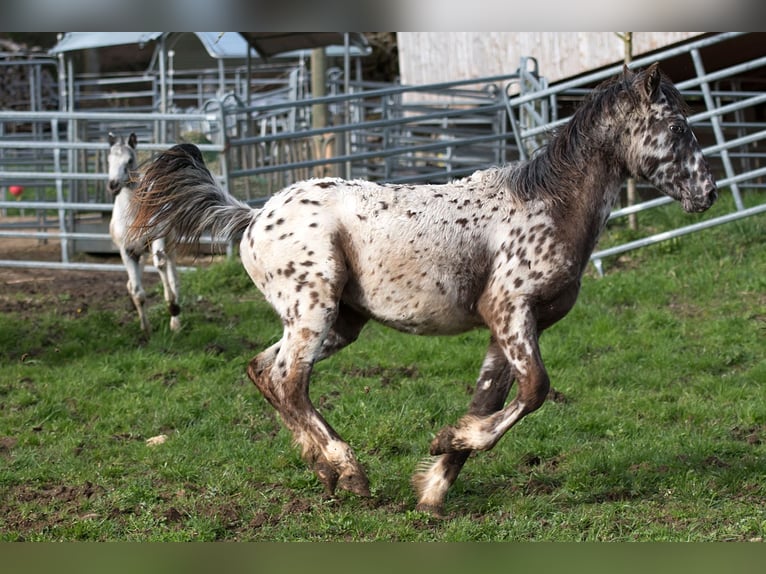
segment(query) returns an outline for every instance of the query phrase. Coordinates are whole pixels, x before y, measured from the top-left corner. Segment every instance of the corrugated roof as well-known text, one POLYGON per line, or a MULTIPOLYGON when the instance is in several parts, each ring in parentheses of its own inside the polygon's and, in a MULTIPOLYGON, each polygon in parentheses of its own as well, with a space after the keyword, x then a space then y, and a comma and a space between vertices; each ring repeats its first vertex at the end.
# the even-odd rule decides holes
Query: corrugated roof
MULTIPOLYGON (((49 54, 55 54, 87 49, 95 49, 110 46, 136 44, 141 45, 158 40, 164 34, 177 36, 185 33, 139 32, 67 32, 57 44, 50 50, 49 54)), ((239 33, 203 32, 193 32, 197 37, 209 55, 214 59, 239 58, 243 59, 247 57, 248 43, 239 33)), ((250 47, 251 56, 258 57, 257 51, 250 47)))
MULTIPOLYGON (((330 32, 307 33, 303 32, 277 33, 251 32, 193 32, 199 39, 210 56, 215 59, 230 58, 247 58, 248 43, 254 51, 250 50, 253 57, 269 57, 279 55, 300 56, 300 50, 308 50, 316 47, 344 45, 344 33, 330 32)), ((158 32, 66 32, 60 41, 48 52, 52 55, 74 51, 120 45, 135 44, 141 45, 158 40, 164 34, 179 34, 158 32)), ((360 33, 349 33, 350 55, 369 55, 371 49, 365 37, 360 33)), ((338 50, 338 55, 344 53, 338 50)))
MULTIPOLYGON (((246 59, 249 47, 248 43, 238 32, 194 32, 210 56, 215 59, 236 58, 246 59)), ((258 53, 252 48, 249 49, 252 57, 258 57, 258 53)))
POLYGON ((158 39, 162 36, 163 32, 66 32, 62 38, 49 52, 51 54, 56 54, 79 50, 96 48, 128 44, 137 44, 141 45, 158 39))
MULTIPOLYGON (((344 33, 340 32, 239 32, 262 57, 268 57, 287 52, 310 49, 318 47, 331 46, 344 46, 344 33)), ((359 48, 363 51, 369 47, 369 43, 362 33, 348 33, 350 45, 359 48)))

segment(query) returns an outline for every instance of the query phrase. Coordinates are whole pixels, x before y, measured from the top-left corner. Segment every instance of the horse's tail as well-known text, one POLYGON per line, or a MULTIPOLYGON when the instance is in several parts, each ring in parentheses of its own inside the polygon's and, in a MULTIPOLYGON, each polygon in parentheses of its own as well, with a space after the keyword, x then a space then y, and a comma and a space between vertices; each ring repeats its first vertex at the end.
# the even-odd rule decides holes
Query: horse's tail
POLYGON ((206 166, 199 148, 192 144, 185 143, 176 145, 161 153, 151 162, 131 200, 131 213, 132 223, 128 232, 128 237, 149 243, 155 239, 166 237, 167 247, 180 243, 198 246, 203 233, 209 230, 214 240, 227 241, 245 230, 257 212, 256 210, 222 190, 206 166))

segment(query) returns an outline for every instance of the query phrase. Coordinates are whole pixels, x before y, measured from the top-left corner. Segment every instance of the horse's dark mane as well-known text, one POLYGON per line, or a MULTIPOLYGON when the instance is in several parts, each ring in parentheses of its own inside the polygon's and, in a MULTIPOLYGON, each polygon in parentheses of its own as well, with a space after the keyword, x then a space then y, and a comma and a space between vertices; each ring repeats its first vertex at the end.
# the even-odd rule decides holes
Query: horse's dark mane
MULTIPOLYGON (((528 161, 507 166, 497 177, 506 179, 506 184, 513 193, 522 200, 541 199, 552 202, 559 203, 571 200, 584 173, 592 168, 595 154, 611 153, 610 144, 605 142, 597 130, 603 130, 605 116, 621 118, 638 105, 639 95, 631 85, 632 73, 623 75, 604 81, 590 92, 568 122, 553 132, 550 141, 538 149, 528 161)), ((670 104, 686 113, 687 109, 682 97, 671 81, 662 75, 660 89, 670 104)), ((605 162, 605 168, 612 170, 624 170, 619 161, 605 162)))

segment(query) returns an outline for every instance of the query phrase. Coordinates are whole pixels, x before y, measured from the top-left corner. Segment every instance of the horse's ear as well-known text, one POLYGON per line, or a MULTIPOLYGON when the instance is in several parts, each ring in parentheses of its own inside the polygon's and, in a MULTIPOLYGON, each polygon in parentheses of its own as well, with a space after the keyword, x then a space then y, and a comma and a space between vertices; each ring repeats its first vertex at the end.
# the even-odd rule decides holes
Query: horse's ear
POLYGON ((109 132, 108 135, 108 142, 110 146, 113 146, 115 144, 116 140, 116 136, 111 132, 109 132))
POLYGON ((654 101, 660 93, 661 73, 659 68, 659 64, 655 62, 641 74, 642 79, 641 84, 642 89, 649 101, 654 101))
POLYGON ((129 136, 128 141, 128 145, 133 148, 135 149, 136 147, 137 141, 137 137, 135 133, 131 133, 129 136))
POLYGON ((635 75, 633 71, 629 68, 627 64, 623 64, 623 78, 627 81, 628 81, 632 80, 635 75))

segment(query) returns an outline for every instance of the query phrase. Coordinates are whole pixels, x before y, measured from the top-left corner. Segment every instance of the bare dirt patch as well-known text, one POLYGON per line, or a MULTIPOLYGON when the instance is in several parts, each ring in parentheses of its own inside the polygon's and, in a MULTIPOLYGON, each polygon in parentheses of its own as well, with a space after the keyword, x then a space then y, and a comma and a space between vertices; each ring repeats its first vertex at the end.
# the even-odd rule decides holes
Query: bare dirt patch
MULTIPOLYGON (((84 271, 0 266, 0 312, 35 313, 42 309, 53 308, 63 313, 73 313, 94 305, 122 308, 126 304, 130 304, 126 290, 126 275, 120 271, 84 271)), ((43 262, 61 262, 61 244, 55 241, 44 243, 36 239, 0 238, 0 260, 43 262)), ((77 255, 77 261, 116 264, 121 264, 119 255, 105 256, 77 255)), ((159 279, 153 274, 146 274, 145 281, 147 292, 159 279)))
MULTIPOLYGON (((82 308, 83 304, 89 305, 95 302, 111 301, 118 298, 127 302, 127 293, 125 289, 125 278, 115 272, 101 272, 11 268, 0 270, 2 277, 0 284, 0 312, 13 311, 17 312, 34 311, 53 305, 60 309, 66 307, 82 308)), ((147 287, 153 282, 148 278, 147 287)))
MULTIPOLYGON (((0 312, 15 312, 23 316, 32 315, 46 309, 55 309, 58 313, 76 315, 91 307, 104 308, 124 308, 131 305, 126 290, 126 276, 118 272, 96 271, 77 271, 50 269, 0 268, 0 312)), ((149 275, 145 279, 145 288, 148 292, 159 279, 149 275)))
MULTIPOLYGON (((117 269, 108 271, 53 269, 30 267, 0 266, 0 312, 32 313, 51 308, 63 314, 77 315, 90 308, 134 311, 126 289, 127 275, 118 254, 89 254, 79 253, 74 256, 77 262, 116 265, 117 269)), ((61 248, 58 241, 44 243, 34 239, 0 238, 0 260, 43 262, 61 262, 61 248)), ((148 305, 154 305, 162 299, 154 301, 152 293, 160 280, 156 273, 143 273, 143 286, 149 297, 148 305)), ((214 259, 185 256, 179 259, 179 264, 190 266, 205 266, 214 259)))

